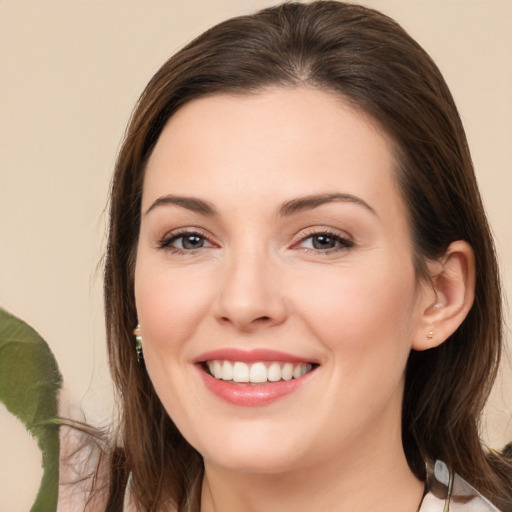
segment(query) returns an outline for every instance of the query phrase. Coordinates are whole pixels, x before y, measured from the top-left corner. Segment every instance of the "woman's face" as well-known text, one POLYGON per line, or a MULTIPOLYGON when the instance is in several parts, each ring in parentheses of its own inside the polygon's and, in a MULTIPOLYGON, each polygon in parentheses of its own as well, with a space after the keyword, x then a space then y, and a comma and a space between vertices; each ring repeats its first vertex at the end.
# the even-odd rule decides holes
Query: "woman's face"
POLYGON ((328 93, 304 88, 276 88, 257 95, 215 95, 190 102, 169 120, 149 160, 144 181, 141 225, 135 272, 135 296, 142 333, 145 364, 159 398, 182 434, 203 456, 207 465, 240 471, 277 472, 356 457, 361 451, 401 449, 400 423, 404 370, 415 331, 419 328, 422 309, 422 289, 416 280, 406 211, 395 186, 391 145, 375 123, 328 93))

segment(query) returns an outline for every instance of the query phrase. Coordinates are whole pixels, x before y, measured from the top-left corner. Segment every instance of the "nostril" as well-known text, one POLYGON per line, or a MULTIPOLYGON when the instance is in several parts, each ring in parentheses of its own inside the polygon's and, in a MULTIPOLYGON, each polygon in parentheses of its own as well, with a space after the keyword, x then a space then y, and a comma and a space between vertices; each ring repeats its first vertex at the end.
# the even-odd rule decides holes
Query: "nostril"
MULTIPOLYGON (((247 326, 252 325, 256 325, 261 323, 264 324, 268 323, 272 321, 272 317, 264 315, 266 316, 263 316, 257 317, 251 320, 246 323, 247 326)), ((222 323, 233 323, 237 324, 237 322, 227 316, 223 316, 219 318, 222 323)))

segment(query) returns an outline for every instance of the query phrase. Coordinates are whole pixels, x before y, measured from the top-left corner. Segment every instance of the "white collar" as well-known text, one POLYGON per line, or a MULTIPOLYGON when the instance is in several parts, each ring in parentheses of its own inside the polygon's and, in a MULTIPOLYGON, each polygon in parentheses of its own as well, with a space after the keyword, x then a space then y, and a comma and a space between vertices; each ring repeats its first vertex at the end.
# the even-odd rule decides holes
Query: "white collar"
POLYGON ((497 508, 468 483, 457 474, 451 474, 445 463, 441 461, 436 461, 433 470, 429 473, 427 482, 428 490, 422 502, 418 512, 500 512, 497 508))

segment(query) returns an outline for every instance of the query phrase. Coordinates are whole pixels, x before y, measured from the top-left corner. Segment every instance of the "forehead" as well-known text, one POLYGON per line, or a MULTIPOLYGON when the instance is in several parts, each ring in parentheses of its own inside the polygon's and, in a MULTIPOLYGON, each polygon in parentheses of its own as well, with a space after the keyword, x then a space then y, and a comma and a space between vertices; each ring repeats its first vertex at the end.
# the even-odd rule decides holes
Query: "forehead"
POLYGON ((387 136, 375 121, 334 94, 312 88, 277 88, 250 95, 213 95, 190 101, 168 121, 148 161, 144 186, 143 207, 162 193, 206 195, 215 194, 220 203, 238 199, 250 202, 265 197, 268 201, 285 199, 304 194, 338 192, 364 196, 365 200, 377 202, 379 207, 386 208, 392 203, 400 202, 395 186, 393 148, 387 136))

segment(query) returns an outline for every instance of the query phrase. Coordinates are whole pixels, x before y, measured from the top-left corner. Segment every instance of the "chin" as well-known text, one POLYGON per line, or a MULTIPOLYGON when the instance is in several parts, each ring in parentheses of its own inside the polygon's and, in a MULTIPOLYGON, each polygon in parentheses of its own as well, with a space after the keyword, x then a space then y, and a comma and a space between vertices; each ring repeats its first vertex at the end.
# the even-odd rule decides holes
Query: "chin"
POLYGON ((268 475, 285 473, 293 469, 297 469, 300 465, 299 461, 292 457, 288 457, 273 453, 266 453, 252 451, 232 453, 215 456, 205 455, 205 464, 209 464, 220 467, 229 472, 268 475))
POLYGON ((220 443, 206 445, 202 443, 196 448, 203 457, 206 463, 223 468, 228 471, 244 473, 273 474, 280 474, 302 466, 307 459, 303 443, 290 437, 283 443, 283 436, 259 436, 244 434, 240 431, 238 436, 226 434, 220 443))

